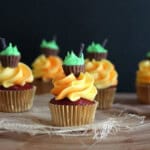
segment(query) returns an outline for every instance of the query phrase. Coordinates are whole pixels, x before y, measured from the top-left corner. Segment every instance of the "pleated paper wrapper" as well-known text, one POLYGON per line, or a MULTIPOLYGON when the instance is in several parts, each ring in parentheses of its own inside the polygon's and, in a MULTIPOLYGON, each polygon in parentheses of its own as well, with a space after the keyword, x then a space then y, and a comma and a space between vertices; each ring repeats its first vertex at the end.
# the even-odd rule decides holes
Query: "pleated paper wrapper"
POLYGON ((63 105, 49 104, 50 109, 52 118, 52 124, 56 126, 79 126, 87 124, 89 124, 93 123, 95 116, 95 114, 97 106, 97 101, 95 104, 87 105, 63 105))
POLYGON ((136 91, 138 98, 139 102, 143 104, 150 104, 150 84, 137 84, 136 87, 136 91))
MULTIPOLYGON (((51 121, 52 118, 51 113, 49 110, 49 102, 51 98, 52 98, 50 94, 44 94, 46 95, 35 96, 34 104, 31 110, 27 112, 21 113, 0 113, 0 132, 13 132, 21 134, 21 133, 25 133, 33 136, 34 135, 38 135, 45 134, 50 136, 53 135, 57 135, 65 137, 66 136, 74 136, 79 137, 84 136, 88 136, 93 139, 99 140, 107 138, 109 136, 114 136, 119 132, 129 132, 140 129, 144 127, 149 127, 149 124, 144 123, 145 116, 140 116, 135 114, 131 114, 123 111, 122 106, 125 110, 127 107, 125 106, 120 104, 117 109, 113 108, 109 110, 97 110, 96 113, 95 119, 93 123, 86 125, 62 127, 58 126, 54 126, 51 121)), ((114 107, 116 104, 112 106, 114 107)))
POLYGON ((109 87, 111 88, 102 89, 98 89, 98 92, 96 98, 96 102, 97 100, 99 104, 98 107, 100 109, 107 109, 111 108, 114 101, 115 96, 116 92, 116 87, 109 87))
POLYGON ((28 110, 32 107, 35 93, 36 89, 36 88, 34 85, 33 88, 25 90, 0 90, 0 111, 3 112, 23 112, 28 110))
POLYGON ((37 95, 49 93, 53 86, 52 81, 53 80, 45 81, 41 80, 43 79, 38 80, 40 79, 35 79, 33 83, 33 85, 35 85, 37 87, 36 92, 37 95))

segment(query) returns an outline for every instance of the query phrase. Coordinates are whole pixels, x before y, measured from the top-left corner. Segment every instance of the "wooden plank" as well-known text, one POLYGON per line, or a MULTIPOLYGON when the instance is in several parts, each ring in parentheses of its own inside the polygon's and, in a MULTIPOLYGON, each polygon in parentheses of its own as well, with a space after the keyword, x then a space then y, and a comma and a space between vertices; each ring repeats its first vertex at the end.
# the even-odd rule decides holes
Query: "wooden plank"
MULTIPOLYGON (((84 149, 89 150, 97 150, 101 149, 106 150, 104 149, 111 150, 142 150, 150 150, 150 120, 149 118, 145 121, 145 125, 133 131, 127 132, 122 132, 118 133, 115 135, 111 135, 106 138, 107 139, 101 140, 93 140, 92 137, 66 137, 56 136, 42 135, 32 136, 25 134, 21 134, 9 132, 5 133, 0 133, 0 149, 5 150, 27 150, 25 149, 32 150, 41 150, 41 149, 45 150, 52 149, 50 150, 66 149, 64 150, 70 149, 77 150, 75 149, 81 150, 79 149, 84 150, 84 149)), ((126 111, 130 112, 133 107, 140 109, 140 111, 138 110, 137 112, 142 112, 141 114, 149 115, 149 110, 147 109, 145 112, 145 107, 150 108, 150 106, 146 106, 140 105, 137 102, 135 94, 118 94, 116 98, 116 103, 120 103, 121 105, 122 106, 127 105, 132 107, 126 111)), ((37 97, 41 99, 41 107, 42 105, 42 100, 40 95, 39 97, 37 97)), ((49 96, 45 95, 45 98, 49 98, 49 96)), ((114 110, 116 106, 117 106, 115 103, 114 108, 114 110)), ((132 110, 132 112, 136 112, 135 110, 132 110)), ((123 106, 122 108, 120 107, 119 109, 123 109, 123 106)))

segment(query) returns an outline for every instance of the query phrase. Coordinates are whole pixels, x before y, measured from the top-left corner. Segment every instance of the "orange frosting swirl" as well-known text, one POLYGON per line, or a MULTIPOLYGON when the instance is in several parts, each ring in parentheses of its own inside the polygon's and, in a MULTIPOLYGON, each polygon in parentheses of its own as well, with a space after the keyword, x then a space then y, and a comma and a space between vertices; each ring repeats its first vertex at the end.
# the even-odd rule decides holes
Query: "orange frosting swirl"
POLYGON ((59 100, 66 98, 70 99, 70 101, 76 101, 80 99, 80 98, 84 98, 90 101, 94 101, 94 99, 97 93, 96 87, 94 85, 94 80, 90 74, 88 73, 80 73, 79 77, 76 78, 73 74, 71 74, 67 76, 62 76, 57 78, 53 80, 54 87, 51 91, 51 93, 55 95, 57 97, 54 99, 59 100))
POLYGON ((102 61, 97 61, 94 59, 91 61, 86 60, 85 63, 85 68, 87 72, 88 72, 94 77, 95 81, 95 85, 98 89, 102 89, 107 88, 111 86, 116 86, 118 83, 118 79, 117 81, 118 75, 113 64, 109 61, 105 59, 100 60, 102 61))
POLYGON ((136 82, 139 83, 143 83, 150 84, 150 61, 148 60, 144 60, 139 63, 139 68, 136 73, 136 82))
POLYGON ((40 55, 40 56, 36 58, 37 59, 33 62, 32 66, 33 68, 33 72, 34 78, 42 78, 44 82, 45 81, 49 81, 47 80, 52 79, 61 74, 63 74, 62 63, 61 59, 59 57, 53 56, 45 57, 44 55, 40 55))
POLYGON ((23 63, 18 63, 18 66, 14 68, 6 67, 5 69, 1 64, 0 67, 0 85, 5 86, 3 87, 7 88, 14 85, 22 85, 22 86, 33 81, 33 76, 32 71, 28 66, 23 63))

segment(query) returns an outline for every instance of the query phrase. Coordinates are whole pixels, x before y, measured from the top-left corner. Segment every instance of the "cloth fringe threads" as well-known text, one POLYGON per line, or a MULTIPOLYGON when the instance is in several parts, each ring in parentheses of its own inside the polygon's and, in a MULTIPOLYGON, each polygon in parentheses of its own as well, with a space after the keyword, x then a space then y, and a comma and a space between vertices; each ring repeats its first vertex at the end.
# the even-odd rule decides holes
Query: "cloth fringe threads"
POLYGON ((2 118, 0 115, 0 132, 6 132, 8 131, 22 133, 27 133, 31 135, 44 134, 52 135, 71 136, 91 136, 96 140, 105 138, 109 135, 113 135, 120 131, 127 131, 135 129, 136 127, 140 127, 144 122, 145 117, 143 116, 139 116, 131 114, 124 113, 116 115, 114 115, 105 113, 102 115, 106 115, 106 119, 101 120, 97 120, 93 123, 94 124, 77 127, 55 127, 50 125, 45 122, 46 123, 40 122, 42 121, 38 119, 33 117, 34 116, 28 117, 24 117, 23 119, 23 115, 19 116, 9 116, 9 114, 7 118, 3 116, 2 118))

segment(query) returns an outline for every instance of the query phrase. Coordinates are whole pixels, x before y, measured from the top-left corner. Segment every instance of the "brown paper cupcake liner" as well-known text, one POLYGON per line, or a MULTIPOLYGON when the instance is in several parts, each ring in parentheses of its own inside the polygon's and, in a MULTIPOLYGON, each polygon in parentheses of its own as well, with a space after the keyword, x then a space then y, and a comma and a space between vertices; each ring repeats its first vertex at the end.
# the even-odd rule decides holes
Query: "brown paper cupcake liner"
POLYGON ((25 90, 0 90, 0 111, 3 112, 23 112, 29 110, 32 106, 36 88, 34 85, 33 88, 25 90))
POLYGON ((36 92, 37 95, 43 94, 50 93, 50 91, 53 87, 52 81, 51 80, 47 82, 45 82, 41 79, 35 79, 33 83, 33 85, 35 85, 37 87, 36 92))
POLYGON ((59 50, 55 50, 47 48, 42 48, 41 50, 43 54, 47 57, 52 56, 57 56, 59 52, 59 50))
POLYGON ((83 65, 69 66, 64 65, 62 66, 64 71, 66 75, 70 75, 68 74, 72 73, 76 76, 78 77, 81 72, 85 72, 85 66, 83 65))
POLYGON ((96 101, 100 102, 99 103, 98 108, 101 109, 107 109, 111 108, 115 97, 116 89, 118 88, 114 87, 109 87, 111 88, 102 89, 98 89, 98 93, 96 97, 96 101))
POLYGON ((136 87, 136 92, 138 97, 138 101, 143 104, 150 104, 150 84, 137 84, 136 87))
POLYGON ((87 53, 87 58, 91 60, 93 59, 97 60, 106 59, 108 54, 109 53, 87 53))
POLYGON ((3 67, 12 67, 12 68, 17 66, 19 61, 20 61, 21 57, 22 56, 12 56, 14 55, 10 56, 7 56, 3 55, 5 56, 0 56, 0 60, 3 67))
POLYGON ((89 124, 93 123, 95 116, 95 114, 97 106, 97 102, 93 103, 95 104, 87 105, 63 105, 49 104, 51 115, 51 120, 53 125, 58 126, 77 126, 89 124))

